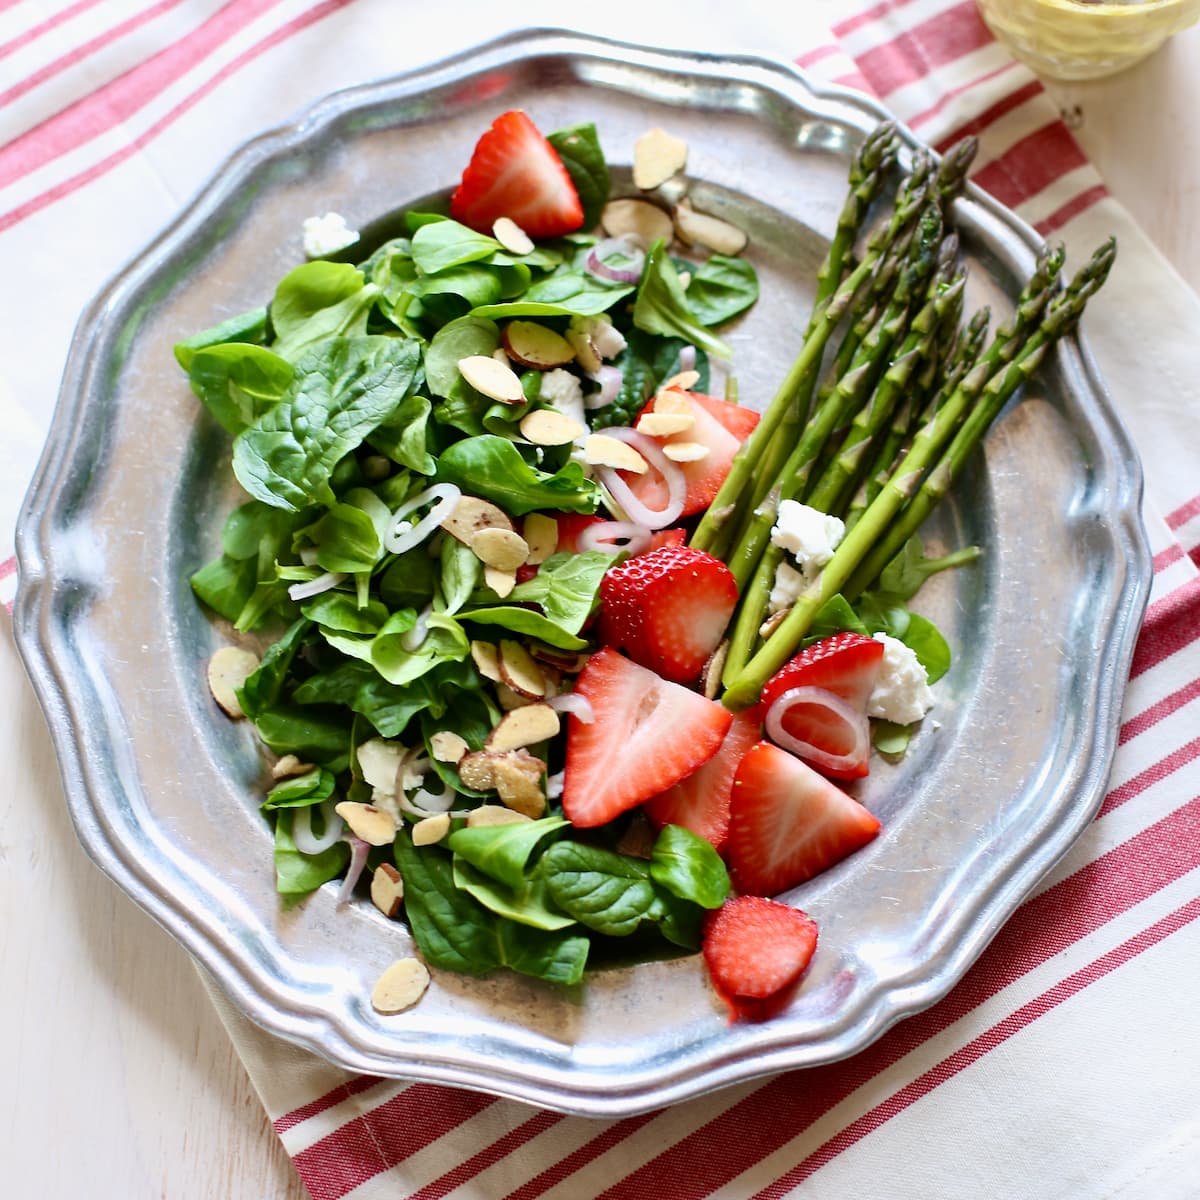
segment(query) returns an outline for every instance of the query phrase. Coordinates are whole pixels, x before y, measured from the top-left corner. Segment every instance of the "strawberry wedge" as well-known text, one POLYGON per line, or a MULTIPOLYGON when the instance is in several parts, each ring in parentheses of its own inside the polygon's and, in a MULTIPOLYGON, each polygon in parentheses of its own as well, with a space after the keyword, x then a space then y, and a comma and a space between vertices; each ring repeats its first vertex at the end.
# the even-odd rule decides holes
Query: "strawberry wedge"
POLYGON ((609 647, 590 656, 573 689, 590 703, 593 719, 586 723, 574 714, 569 717, 562 805, 566 817, 580 828, 602 825, 669 788, 698 769, 718 752, 732 722, 732 714, 723 706, 643 668, 609 647))
POLYGON ((732 792, 729 835, 726 850, 731 879, 738 892, 761 896, 775 896, 816 876, 870 842, 880 832, 880 822, 869 810, 795 756, 764 740, 749 749, 737 767, 732 792))

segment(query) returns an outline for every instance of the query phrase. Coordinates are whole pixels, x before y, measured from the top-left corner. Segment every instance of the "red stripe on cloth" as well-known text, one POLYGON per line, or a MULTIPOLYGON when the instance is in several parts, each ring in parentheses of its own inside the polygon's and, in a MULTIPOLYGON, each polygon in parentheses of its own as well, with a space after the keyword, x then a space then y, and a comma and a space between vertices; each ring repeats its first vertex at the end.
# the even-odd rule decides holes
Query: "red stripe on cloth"
POLYGON ((1188 581, 1161 599, 1150 604, 1146 612, 1135 649, 1129 677, 1134 678, 1200 638, 1200 575, 1188 581))
POLYGON ((1165 697, 1147 709, 1125 722, 1120 731, 1118 742, 1122 745, 1200 696, 1200 679, 1196 679, 1184 687, 1165 697))
MULTIPOLYGON (((1188 872, 1200 866, 1200 799, 1194 799, 1022 905, 952 992, 939 1003, 902 1021, 861 1053, 840 1062, 777 1076, 628 1176, 603 1195, 610 1200, 640 1200, 649 1195, 671 1196, 671 1200, 700 1200, 787 1143, 857 1089, 1015 981, 1188 872)), ((511 1195, 507 1200, 533 1200, 642 1126, 646 1117, 616 1122, 557 1166, 511 1195)))
POLYGON ((948 90, 929 108, 909 118, 908 125, 915 129, 933 118, 966 93, 1015 69, 1019 68, 1020 64, 1015 59, 966 83, 948 90))
POLYGON ((235 0, 170 46, 16 138, 0 149, 0 187, 6 186, 64 154, 121 125, 263 13, 278 4, 281 0, 235 0))
POLYGON ((1045 237, 1066 225, 1071 220, 1098 202, 1108 197, 1109 193, 1106 185, 1098 184, 1084 191, 1046 217, 1036 223, 1036 229, 1045 237))
POLYGON ((342 1103, 346 1100, 385 1081, 381 1077, 366 1075, 354 1077, 321 1097, 283 1115, 274 1121, 273 1125, 277 1133, 282 1134, 306 1120, 342 1103))
POLYGON ((293 1156, 293 1163, 314 1200, 336 1200, 440 1138, 496 1102, 496 1097, 438 1085, 416 1083, 378 1107, 372 1108, 293 1156))
POLYGON ((995 102, 975 117, 958 126, 934 147, 940 153, 944 153, 964 137, 980 134, 1003 116, 1044 92, 1044 87, 1040 80, 1034 79, 995 102))
POLYGON ((10 228, 96 179, 138 152, 226 79, 267 51, 313 23, 355 1, 353 0, 324 0, 320 4, 294 18, 248 49, 229 63, 136 139, 105 159, 14 209, 0 216, 0 234, 10 228))
POLYGON ((1165 516, 1165 521, 1169 528, 1176 530, 1200 514, 1200 494, 1165 516))
POLYGON ((1200 899, 1194 899, 1044 992, 898 1091, 842 1130, 780 1178, 753 1195, 750 1200, 778 1200, 838 1155, 971 1065, 1046 1014, 1200 917, 1200 899))
POLYGON ((17 568, 17 564, 15 555, 0 563, 0 581, 15 573, 17 568))
POLYGON ((973 177, 975 182, 1003 204, 1013 208, 1036 195, 1058 179, 1075 169, 1087 165, 1087 160, 1075 140, 1062 122, 1056 119, 1016 143, 1001 155, 980 168, 973 177))
MULTIPOLYGON (((132 32, 146 22, 178 5, 183 0, 162 0, 158 4, 135 15, 119 25, 113 27, 41 68, 0 94, 0 107, 9 104, 55 75, 70 67, 114 41, 132 32)), ((1 58, 5 48, 0 48, 1 58)))
POLYGON ((96 5, 101 0, 78 0, 77 3, 52 15, 45 20, 29 28, 0 46, 0 59, 6 57, 79 14, 96 5))
POLYGON ((860 91, 870 96, 874 94, 869 81, 858 71, 835 77, 833 82, 841 86, 860 91))
POLYGON ((1200 737, 1179 747, 1126 782, 1108 793, 1097 815, 1102 817, 1200 757, 1200 737))
POLYGON ((1182 546, 1176 543, 1161 551, 1152 558, 1152 568, 1155 575, 1167 567, 1186 557, 1182 546))
POLYGON ((814 48, 796 58, 795 63, 803 69, 834 55, 841 53, 840 47, 835 44, 826 44, 814 48))
POLYGON ((858 66, 878 96, 885 96, 901 87, 924 78, 934 71, 992 42, 994 38, 979 14, 976 0, 962 0, 925 21, 856 56, 858 66))

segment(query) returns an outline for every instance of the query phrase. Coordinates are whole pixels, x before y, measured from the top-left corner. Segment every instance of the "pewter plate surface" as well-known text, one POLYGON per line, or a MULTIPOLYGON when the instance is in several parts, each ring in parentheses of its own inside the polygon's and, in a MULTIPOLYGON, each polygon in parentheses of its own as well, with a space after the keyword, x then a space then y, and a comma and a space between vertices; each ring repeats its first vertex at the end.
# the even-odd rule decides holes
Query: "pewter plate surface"
MULTIPOLYGON (((544 130, 592 120, 624 187, 635 137, 657 123, 687 140, 696 206, 727 212, 751 233, 748 253, 764 283, 760 304, 729 334, 743 401, 762 404, 796 352, 819 263, 843 198, 850 151, 885 113, 849 91, 819 86, 783 62, 677 53, 537 29, 514 34, 418 72, 330 96, 294 123, 250 142, 222 168, 195 202, 92 302, 77 328, 48 445, 20 521, 16 637, 52 730, 79 839, 97 863, 192 953, 254 1022, 351 1070, 457 1084, 588 1116, 626 1116, 759 1076, 844 1058, 946 994, 1097 811, 1109 772, 1124 681, 1148 590, 1149 560, 1139 516, 1140 466, 1082 343, 1060 345, 930 527, 936 544, 986 546, 978 565, 937 577, 918 598, 957 654, 932 713, 900 766, 880 765, 860 793, 885 827, 874 843, 788 897, 820 922, 821 947, 791 1009, 770 1023, 729 1027, 696 957, 597 972, 569 993, 504 973, 485 981, 439 973, 423 1002, 399 1018, 375 1015, 367 997, 380 970, 413 948, 405 928, 363 902, 336 912, 334 884, 286 912, 273 891, 270 836, 256 809, 267 770, 250 730, 216 711, 203 684, 206 658, 231 635, 193 602, 187 576, 216 553, 222 519, 236 501, 227 438, 201 413, 171 355, 173 341, 262 302, 300 256, 302 218, 334 208, 371 236, 382 236, 391 215, 452 187, 480 132, 502 109, 524 106, 544 130)), ((956 207, 969 269, 969 305, 990 304, 999 320, 1034 263, 1037 235, 974 189, 956 207)))

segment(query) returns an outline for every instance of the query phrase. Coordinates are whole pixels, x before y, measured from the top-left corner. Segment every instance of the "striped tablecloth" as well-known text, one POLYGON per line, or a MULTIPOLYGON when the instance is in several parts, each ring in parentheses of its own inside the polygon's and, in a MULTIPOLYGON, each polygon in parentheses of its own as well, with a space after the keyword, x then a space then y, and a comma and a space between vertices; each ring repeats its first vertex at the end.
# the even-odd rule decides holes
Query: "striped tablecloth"
MULTIPOLYGON (((609 1197, 1059 1197, 1182 1200, 1200 1195, 1200 1039, 1194 1034, 1200 917, 1200 472, 1200 304, 1106 191, 1036 78, 991 38, 971 0, 897 0, 839 5, 832 29, 806 14, 727 11, 738 6, 697 3, 650 13, 618 0, 573 28, 661 45, 766 53, 876 95, 936 148, 972 131, 982 141, 972 178, 1080 259, 1111 232, 1122 248, 1112 280, 1088 310, 1084 329, 1148 469, 1144 513, 1154 555, 1153 591, 1134 661, 1110 789, 1097 820, 947 998, 844 1063, 772 1078, 635 1118, 593 1122, 446 1087, 349 1076, 258 1031, 212 994, 297 1170, 315 1199, 609 1197)), ((323 91, 429 61, 505 30, 515 14, 469 2, 424 17, 387 0, 0 0, 0 263, 4 263, 4 319, 0 326, 0 602, 10 608, 17 584, 11 533, 50 415, 75 316, 98 286, 180 208, 238 141, 291 116, 323 91)), ((522 24, 564 25, 558 6, 530 0, 519 13, 522 24)))

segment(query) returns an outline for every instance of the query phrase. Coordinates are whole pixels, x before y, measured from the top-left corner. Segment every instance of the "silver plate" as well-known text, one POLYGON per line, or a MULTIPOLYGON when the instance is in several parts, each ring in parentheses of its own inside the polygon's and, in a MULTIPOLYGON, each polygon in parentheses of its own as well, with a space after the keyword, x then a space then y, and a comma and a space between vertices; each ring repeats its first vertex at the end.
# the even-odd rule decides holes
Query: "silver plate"
MULTIPOLYGON (((443 1081, 593 1117, 631 1115, 760 1075, 844 1058, 945 994, 1098 810, 1111 762, 1124 682, 1149 585, 1149 557, 1139 515, 1141 471, 1086 350, 1075 338, 1061 344, 931 527, 937 541, 987 547, 979 565, 935 578, 919 599, 956 648, 956 661, 906 761, 874 771, 862 794, 886 831, 867 848, 790 896, 820 922, 821 948, 791 1009, 768 1024, 729 1026, 696 957, 598 972, 569 994, 505 973, 484 981, 439 973, 424 1001, 402 1017, 378 1017, 367 998, 379 971, 412 948, 406 929, 362 902, 336 912, 333 884, 286 913, 274 893, 269 835, 256 810, 266 771, 251 730, 216 713, 203 682, 207 656, 230 636, 196 606, 187 576, 216 553, 221 520, 235 502, 227 439, 202 415, 171 355, 173 341, 261 302, 299 257, 302 218, 334 208, 360 228, 452 186, 479 133, 499 110, 524 106, 543 130, 594 120, 622 183, 636 136, 655 123, 688 140, 696 206, 737 215, 763 283, 763 299, 731 335, 743 399, 768 397, 797 349, 817 268, 843 198, 849 152, 885 112, 855 93, 818 84, 783 62, 659 51, 552 30, 529 30, 395 79, 331 95, 295 123, 255 139, 236 154, 190 207, 100 294, 81 316, 49 440, 20 521, 16 635, 55 740, 78 837, 99 866, 187 947, 254 1022, 353 1071, 443 1081)), ((970 273, 969 306, 990 303, 999 319, 1033 265, 1039 238, 975 188, 956 207, 970 273)))

